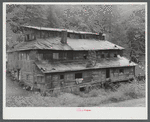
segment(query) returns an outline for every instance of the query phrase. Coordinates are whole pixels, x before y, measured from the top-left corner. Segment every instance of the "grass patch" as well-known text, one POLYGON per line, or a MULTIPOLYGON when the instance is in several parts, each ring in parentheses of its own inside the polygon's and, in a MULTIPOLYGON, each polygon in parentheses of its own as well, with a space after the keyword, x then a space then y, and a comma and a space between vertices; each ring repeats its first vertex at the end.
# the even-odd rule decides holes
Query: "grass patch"
POLYGON ((95 90, 95 89, 89 92, 90 93, 79 92, 77 91, 72 94, 73 93, 63 93, 57 92, 52 95, 53 96, 48 96, 44 97, 39 94, 33 94, 27 97, 19 96, 21 97, 17 96, 7 97, 7 101, 6 106, 11 107, 27 107, 25 106, 34 107, 32 106, 37 107, 83 107, 98 106, 101 104, 114 103, 118 102, 132 99, 136 99, 140 98, 145 97, 145 84, 140 84, 135 82, 131 82, 133 83, 121 84, 121 86, 114 91, 102 89, 95 90))

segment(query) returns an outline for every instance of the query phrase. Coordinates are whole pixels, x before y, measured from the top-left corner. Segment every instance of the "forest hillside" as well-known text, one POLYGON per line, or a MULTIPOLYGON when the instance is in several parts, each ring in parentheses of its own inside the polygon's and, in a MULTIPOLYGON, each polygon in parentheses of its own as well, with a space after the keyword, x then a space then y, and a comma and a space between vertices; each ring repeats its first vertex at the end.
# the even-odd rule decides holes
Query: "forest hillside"
POLYGON ((109 37, 109 41, 117 44, 126 48, 124 55, 129 58, 133 56, 139 59, 143 58, 145 54, 145 5, 22 5, 10 4, 12 5, 7 5, 6 10, 7 15, 6 16, 6 23, 7 31, 6 29, 7 49, 11 49, 14 45, 18 44, 21 37, 21 32, 17 31, 20 25, 27 25, 44 27, 61 28, 75 30, 87 31, 94 32, 101 32, 106 33, 109 37))

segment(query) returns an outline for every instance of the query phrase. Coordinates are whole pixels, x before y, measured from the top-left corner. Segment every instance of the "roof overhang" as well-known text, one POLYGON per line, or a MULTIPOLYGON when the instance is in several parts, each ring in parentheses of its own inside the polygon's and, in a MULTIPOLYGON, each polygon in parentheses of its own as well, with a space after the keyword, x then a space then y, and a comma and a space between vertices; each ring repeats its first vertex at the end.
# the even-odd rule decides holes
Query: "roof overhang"
POLYGON ((116 61, 116 59, 114 60, 106 60, 102 62, 98 62, 94 67, 86 67, 86 63, 85 62, 81 64, 79 63, 71 63, 67 64, 59 63, 49 63, 35 62, 35 63, 40 70, 44 73, 51 73, 66 72, 73 72, 78 71, 93 70, 99 69, 114 68, 130 67, 133 67, 137 65, 138 64, 133 63, 135 62, 130 62, 129 64, 129 60, 123 57, 119 58, 118 57, 116 61))

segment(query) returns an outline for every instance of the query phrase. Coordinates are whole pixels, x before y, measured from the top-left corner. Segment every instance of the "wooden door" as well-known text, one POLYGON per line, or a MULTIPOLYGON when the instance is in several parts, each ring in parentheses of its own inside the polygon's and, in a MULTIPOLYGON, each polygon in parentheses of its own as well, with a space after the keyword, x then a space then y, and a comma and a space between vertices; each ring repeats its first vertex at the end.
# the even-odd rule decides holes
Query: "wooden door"
POLYGON ((106 78, 110 78, 110 69, 106 69, 106 78))

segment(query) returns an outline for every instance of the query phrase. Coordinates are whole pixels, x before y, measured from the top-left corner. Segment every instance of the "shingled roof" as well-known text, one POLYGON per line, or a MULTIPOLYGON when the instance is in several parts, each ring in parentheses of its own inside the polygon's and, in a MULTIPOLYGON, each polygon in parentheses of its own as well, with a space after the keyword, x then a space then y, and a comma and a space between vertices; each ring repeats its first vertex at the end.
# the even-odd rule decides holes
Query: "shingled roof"
POLYGON ((118 55, 118 58, 111 59, 105 60, 101 60, 99 63, 98 61, 94 67, 90 67, 86 68, 86 64, 85 62, 83 63, 65 63, 67 64, 63 63, 56 63, 40 62, 35 62, 35 63, 38 67, 43 73, 50 73, 61 72, 74 71, 81 70, 96 69, 102 68, 119 67, 124 67, 133 66, 137 65, 133 62, 129 63, 129 60, 128 59, 124 57, 119 57, 118 55))
POLYGON ((14 49, 7 51, 8 52, 18 51, 29 50, 35 49, 46 50, 76 50, 74 51, 81 50, 109 50, 111 49, 116 50, 120 49, 119 50, 125 49, 124 48, 112 43, 108 41, 103 40, 89 39, 75 39, 67 38, 67 44, 63 44, 60 42, 61 38, 59 37, 57 37, 55 38, 39 39, 27 42, 22 42, 15 46, 14 49))

